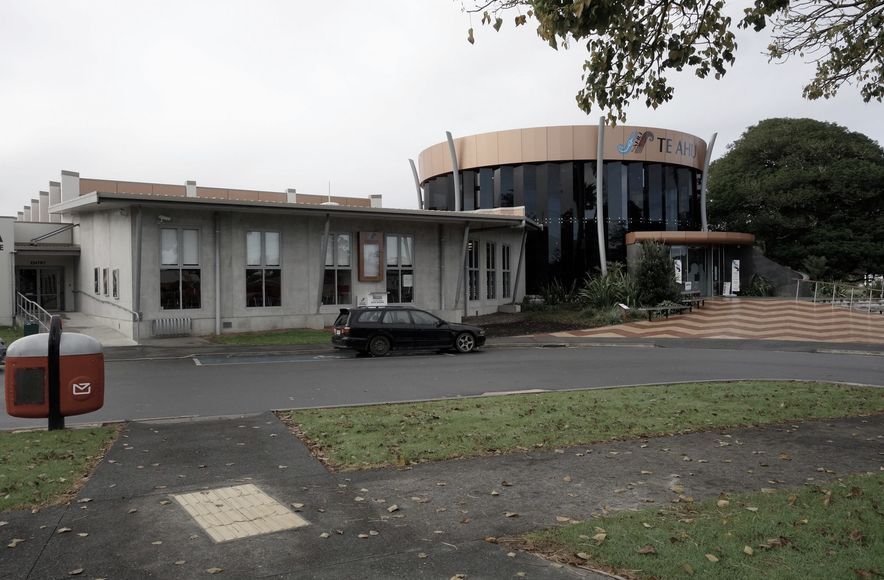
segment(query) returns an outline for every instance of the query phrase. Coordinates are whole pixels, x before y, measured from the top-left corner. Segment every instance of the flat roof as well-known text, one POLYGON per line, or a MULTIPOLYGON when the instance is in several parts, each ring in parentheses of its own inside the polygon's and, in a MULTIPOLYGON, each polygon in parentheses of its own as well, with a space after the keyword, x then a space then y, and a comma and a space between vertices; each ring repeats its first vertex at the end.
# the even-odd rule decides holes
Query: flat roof
POLYGON ((86 213, 108 209, 137 206, 165 207, 179 209, 241 211, 259 213, 277 213, 281 211, 295 215, 326 215, 343 218, 395 219, 436 223, 468 223, 496 226, 516 226, 524 224, 531 228, 542 229, 541 225, 525 216, 517 215, 501 215, 484 211, 471 212, 378 208, 335 205, 288 203, 269 201, 252 201, 214 198, 174 197, 143 194, 92 192, 50 207, 50 213, 86 213))

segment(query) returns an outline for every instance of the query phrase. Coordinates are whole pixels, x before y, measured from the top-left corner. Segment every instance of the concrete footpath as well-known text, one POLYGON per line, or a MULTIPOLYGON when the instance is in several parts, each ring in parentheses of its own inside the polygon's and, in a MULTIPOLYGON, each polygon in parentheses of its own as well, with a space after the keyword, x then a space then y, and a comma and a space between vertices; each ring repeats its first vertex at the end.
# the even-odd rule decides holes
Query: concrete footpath
POLYGON ((522 552, 510 556, 506 547, 484 541, 487 536, 501 537, 564 524, 558 516, 579 520, 609 511, 667 505, 677 497, 670 489, 677 482, 697 500, 732 492, 796 486, 884 468, 884 416, 804 423, 766 428, 703 433, 601 444, 564 449, 537 449, 525 453, 421 465, 401 470, 389 469, 333 474, 326 470, 273 414, 183 422, 131 423, 123 427, 121 436, 70 505, 0 514, 0 538, 5 546, 21 538, 14 548, 0 548, 0 578, 194 578, 211 576, 238 578, 450 578, 462 573, 468 578, 598 578, 594 573, 554 564, 522 552), (264 531, 295 522, 301 527, 217 542, 211 537, 264 531), (175 496, 189 493, 215 498, 198 506, 175 496), (243 499, 262 493, 286 508, 243 499), (239 524, 224 527, 232 513, 239 524), (210 496, 202 492, 231 487, 210 496))

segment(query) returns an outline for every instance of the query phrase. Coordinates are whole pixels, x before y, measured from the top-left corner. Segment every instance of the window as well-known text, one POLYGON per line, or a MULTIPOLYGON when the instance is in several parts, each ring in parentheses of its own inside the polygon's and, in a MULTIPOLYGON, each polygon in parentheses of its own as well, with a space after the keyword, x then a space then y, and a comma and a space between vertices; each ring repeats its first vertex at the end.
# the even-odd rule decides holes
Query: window
POLYGON ((103 286, 102 284, 103 293, 106 297, 109 293, 108 268, 102 268, 102 278, 103 286))
POLYGON ((469 300, 479 300, 480 296, 479 291, 479 250, 478 241, 474 240, 470 240, 468 246, 468 254, 467 258, 468 272, 468 296, 469 300))
POLYGON ((201 307, 201 271, 199 265, 199 230, 193 229, 163 228, 161 234, 160 307, 165 310, 184 309, 197 309, 201 307))
POLYGON ((382 321, 383 324, 411 325, 412 321, 407 310, 387 310, 382 321))
POLYGON ((115 299, 120 299, 119 288, 119 269, 114 269, 112 272, 112 294, 115 299))
POLYGON ((280 234, 275 232, 248 231, 246 235, 246 307, 268 307, 281 306, 280 234))
POLYGON ((486 299, 492 300, 496 298, 496 244, 493 242, 486 242, 486 299))
POLYGON ((94 291, 96 295, 100 294, 100 268, 95 267, 94 270, 94 291))
POLYGON ((510 298, 512 297, 511 293, 512 289, 511 287, 510 246, 504 243, 501 247, 501 262, 502 284, 502 298, 510 298))
POLYGON ((352 276, 351 263, 351 236, 347 233, 341 234, 330 234, 328 238, 326 252, 322 299, 322 304, 332 305, 339 304, 351 304, 351 280, 352 276))
POLYGON ((436 327, 441 321, 441 320, 434 316, 428 313, 421 311, 414 310, 410 312, 415 325, 436 327))
POLYGON ((414 241, 412 236, 391 234, 386 236, 386 264, 387 298, 388 303, 412 303, 414 299, 414 251, 414 241))

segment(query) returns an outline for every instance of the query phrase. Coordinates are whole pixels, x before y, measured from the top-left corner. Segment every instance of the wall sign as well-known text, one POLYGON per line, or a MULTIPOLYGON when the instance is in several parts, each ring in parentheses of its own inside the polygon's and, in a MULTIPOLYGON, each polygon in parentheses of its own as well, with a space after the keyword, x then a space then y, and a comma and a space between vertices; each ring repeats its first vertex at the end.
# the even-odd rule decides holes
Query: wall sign
POLYGON ((731 288, 732 292, 740 292, 740 260, 732 260, 731 267, 731 288))
POLYGON ((676 258, 674 261, 675 279, 676 283, 681 284, 683 283, 682 262, 680 258, 676 258))

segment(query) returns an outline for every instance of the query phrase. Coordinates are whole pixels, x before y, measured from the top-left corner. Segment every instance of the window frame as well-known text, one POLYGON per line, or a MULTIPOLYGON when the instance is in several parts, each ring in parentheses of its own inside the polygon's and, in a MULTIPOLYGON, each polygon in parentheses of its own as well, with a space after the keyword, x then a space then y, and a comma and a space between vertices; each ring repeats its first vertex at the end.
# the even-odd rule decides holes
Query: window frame
POLYGON ((468 301, 477 301, 481 300, 481 293, 479 271, 480 263, 479 244, 479 240, 473 239, 468 240, 467 263, 467 267, 468 301))
POLYGON ((511 248, 511 244, 501 244, 501 276, 502 290, 501 295, 502 299, 512 298, 511 248))
POLYGON ((353 240, 354 236, 352 232, 329 232, 326 242, 326 253, 322 256, 323 268, 323 290, 320 299, 320 303, 324 306, 354 305, 353 278, 353 262, 354 258, 353 245, 353 240), (339 260, 338 247, 336 242, 339 236, 347 236, 348 240, 348 248, 349 260, 347 265, 339 265, 339 260), (343 302, 340 298, 340 285, 339 274, 344 271, 349 272, 350 277, 349 288, 349 302, 343 302), (334 272, 334 282, 335 290, 334 294, 335 302, 326 302, 325 283, 325 277, 329 271, 334 272), (332 253, 332 264, 328 263, 328 253, 330 249, 332 253))
POLYGON ((277 230, 245 230, 245 260, 246 308, 278 308, 282 306, 282 233, 277 230), (249 271, 261 271, 261 304, 250 304, 248 288, 249 282, 249 271), (267 271, 278 271, 280 290, 277 304, 268 304, 267 287, 267 271), (259 257, 258 264, 249 264, 249 234, 259 234, 259 257), (267 257, 267 234, 276 234, 276 246, 277 264, 268 264, 267 257))
POLYGON ((94 267, 94 293, 99 296, 101 293, 100 276, 101 276, 99 267, 94 267))
POLYGON ((106 268, 102 268, 102 290, 103 290, 102 294, 105 296, 109 296, 109 269, 105 267, 106 268))
POLYGON ((384 267, 386 278, 386 291, 388 304, 415 304, 415 248, 414 235, 410 234, 388 233, 384 235, 384 267), (396 239, 396 264, 389 264, 391 255, 387 250, 390 239, 396 239), (410 300, 403 300, 404 276, 411 275, 410 300), (403 264, 403 249, 407 246, 409 247, 411 259, 411 265, 403 264), (390 295, 395 289, 396 295, 396 300, 390 300, 390 295), (395 288, 391 289, 391 281, 397 282, 395 288))
POLYGON ((159 243, 160 257, 159 261, 160 277, 160 295, 159 308, 163 311, 198 310, 203 309, 202 298, 202 250, 201 246, 202 238, 202 232, 200 227, 188 226, 180 226, 176 227, 160 227, 159 243), (162 274, 166 271, 177 272, 178 293, 177 291, 178 304, 177 308, 166 308, 163 304, 162 274), (198 285, 198 306, 186 306, 184 297, 185 291, 184 271, 196 271, 199 278, 198 285), (177 264, 164 263, 163 256, 163 231, 176 231, 176 254, 177 264), (185 263, 184 238, 184 231, 192 231, 196 233, 196 263, 185 263))
POLYGON ((112 295, 114 299, 119 300, 120 298, 120 293, 119 280, 120 272, 119 268, 117 268, 112 270, 112 295))
POLYGON ((497 300, 497 261, 496 257, 497 251, 497 245, 495 241, 486 241, 485 244, 485 296, 486 300, 497 300))

